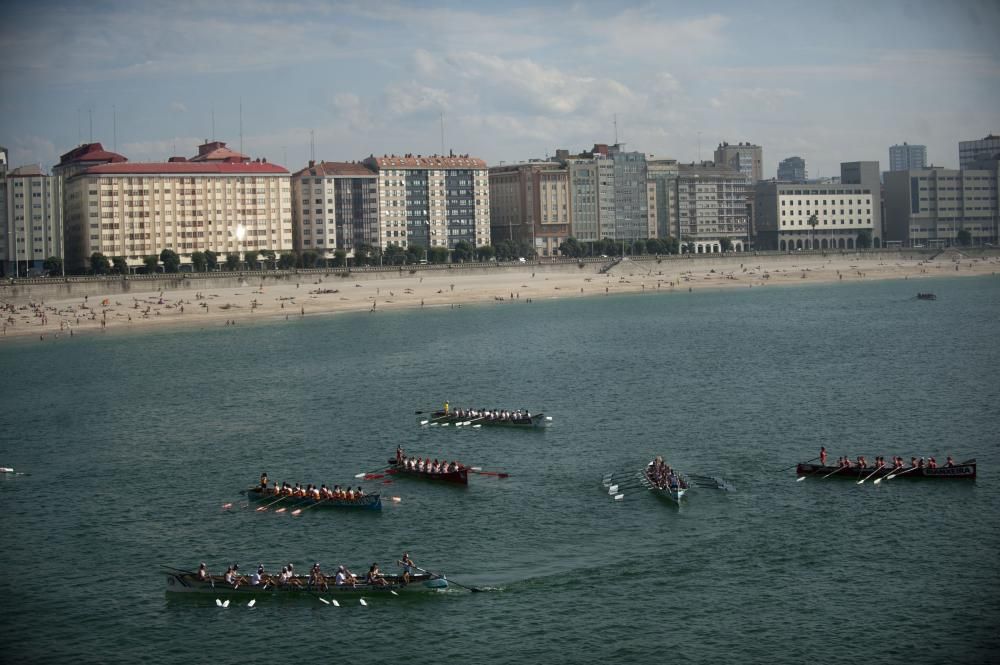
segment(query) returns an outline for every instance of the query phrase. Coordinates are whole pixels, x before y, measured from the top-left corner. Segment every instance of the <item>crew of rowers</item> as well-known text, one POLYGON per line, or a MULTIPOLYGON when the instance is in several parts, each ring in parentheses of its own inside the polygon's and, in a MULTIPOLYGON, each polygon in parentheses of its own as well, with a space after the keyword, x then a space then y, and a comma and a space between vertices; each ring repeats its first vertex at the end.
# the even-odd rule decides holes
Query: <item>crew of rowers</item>
POLYGON ((310 498, 317 501, 330 499, 353 500, 362 498, 366 496, 360 485, 355 489, 348 487, 342 488, 337 484, 331 490, 324 484, 318 487, 312 484, 304 486, 298 483, 292 485, 283 481, 280 486, 276 480, 270 487, 266 472, 261 475, 260 482, 261 494, 277 496, 282 495, 297 498, 310 498))
POLYGON ((531 414, 526 410, 517 409, 513 411, 500 409, 487 409, 483 408, 477 409, 455 409, 450 411, 446 408, 444 412, 447 415, 454 415, 456 419, 465 420, 480 420, 495 421, 517 423, 531 423, 531 414))
MULTIPOLYGON (((249 577, 239 574, 239 566, 235 563, 230 565, 220 579, 235 589, 242 585, 266 588, 270 586, 279 587, 289 586, 310 589, 316 588, 324 591, 328 590, 331 577, 324 575, 317 561, 312 567, 307 578, 296 576, 292 562, 282 567, 280 574, 266 574, 263 564, 259 564, 255 573, 249 577)), ((336 575, 332 576, 334 586, 355 587, 359 582, 358 577, 343 565, 339 565, 336 575)), ((377 563, 373 563, 364 577, 364 584, 376 586, 384 586, 391 583, 385 578, 377 563)), ((393 582, 408 584, 411 578, 411 571, 416 566, 405 551, 399 563, 404 572, 393 582)), ((201 563, 196 574, 198 580, 204 582, 215 581, 208 572, 205 563, 201 563)))
MULTIPOLYGON (((909 467, 907 467, 903 457, 893 456, 889 463, 884 456, 876 456, 871 462, 864 455, 858 455, 855 461, 846 456, 838 458, 836 466, 840 468, 876 469, 889 468, 896 470, 907 468, 923 468, 936 469, 939 465, 934 457, 924 458, 911 457, 909 467)), ((946 467, 954 467, 955 463, 953 457, 949 455, 946 461, 946 467)))
POLYGON ((686 488, 685 482, 670 466, 665 464, 662 456, 657 456, 653 461, 649 468, 649 476, 656 486, 660 489, 681 489, 686 488))
POLYGON ((432 474, 457 472, 467 467, 456 461, 451 462, 426 459, 419 457, 417 458, 407 457, 401 447, 397 447, 396 454, 396 465, 401 466, 407 470, 432 474))

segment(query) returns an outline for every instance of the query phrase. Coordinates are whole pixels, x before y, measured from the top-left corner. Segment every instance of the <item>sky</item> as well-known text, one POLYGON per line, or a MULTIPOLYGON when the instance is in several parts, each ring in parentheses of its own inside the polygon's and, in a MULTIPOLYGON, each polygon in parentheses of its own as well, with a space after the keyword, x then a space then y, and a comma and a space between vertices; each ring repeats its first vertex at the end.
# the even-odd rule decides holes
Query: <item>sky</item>
POLYGON ((190 0, 53 2, 0 2, 0 145, 8 147, 12 166, 35 163, 50 169, 62 153, 92 139, 134 161, 161 161, 173 155, 193 156, 202 140, 215 138, 239 150, 242 106, 242 152, 298 170, 310 160, 347 161, 383 154, 456 152, 480 157, 492 165, 545 157, 562 148, 578 151, 617 139, 629 149, 686 162, 709 158, 720 141, 763 145, 764 177, 774 177, 779 160, 794 155, 805 158, 810 177, 838 174, 841 161, 878 160, 886 170, 890 144, 925 144, 930 163, 958 168, 958 142, 1000 133, 1000 4, 994 0, 798 2, 476 2, 190 0))

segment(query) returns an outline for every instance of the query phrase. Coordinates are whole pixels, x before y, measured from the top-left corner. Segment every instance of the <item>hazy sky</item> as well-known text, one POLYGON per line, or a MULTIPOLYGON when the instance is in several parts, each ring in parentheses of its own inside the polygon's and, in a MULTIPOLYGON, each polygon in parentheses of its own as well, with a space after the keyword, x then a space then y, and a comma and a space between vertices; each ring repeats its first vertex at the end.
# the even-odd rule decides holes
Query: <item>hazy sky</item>
POLYGON ((933 164, 958 167, 957 142, 1000 132, 1000 4, 994 0, 959 2, 561 2, 352 2, 174 1, 166 2, 2 2, 0 10, 0 143, 10 150, 12 164, 40 163, 49 169, 60 154, 89 139, 92 109, 93 139, 114 147, 113 106, 117 111, 117 150, 133 161, 163 160, 173 154, 193 155, 200 140, 213 137, 239 148, 239 104, 242 97, 244 151, 298 170, 310 157, 310 130, 314 130, 316 159, 349 160, 384 153, 433 153, 441 150, 440 114, 444 112, 445 148, 485 158, 489 164, 543 157, 562 147, 578 150, 614 140, 616 113, 619 139, 632 149, 689 162, 711 154, 718 141, 748 141, 763 145, 765 175, 773 178, 778 160, 795 154, 805 158, 810 176, 838 174, 841 160, 879 160, 885 169, 891 143, 924 143, 933 164))

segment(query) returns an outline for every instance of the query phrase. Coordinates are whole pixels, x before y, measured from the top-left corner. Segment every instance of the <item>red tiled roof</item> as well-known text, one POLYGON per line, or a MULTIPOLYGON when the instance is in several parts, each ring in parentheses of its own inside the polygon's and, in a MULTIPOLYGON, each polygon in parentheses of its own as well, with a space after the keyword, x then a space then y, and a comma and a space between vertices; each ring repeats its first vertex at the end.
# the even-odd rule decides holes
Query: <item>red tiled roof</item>
POLYGON ((307 176, 315 176, 319 177, 328 176, 376 176, 375 172, 369 167, 362 163, 356 162, 326 162, 324 161, 302 169, 293 174, 294 177, 307 176))
POLYGON ((161 175, 202 174, 288 174, 288 170, 276 164, 264 162, 189 162, 132 163, 110 164, 95 166, 86 169, 83 173, 89 175, 161 175))
POLYGON ((364 162, 372 164, 381 169, 404 168, 425 168, 429 169, 452 168, 473 168, 482 169, 486 168, 486 162, 482 159, 466 156, 439 156, 435 155, 423 156, 404 155, 406 156, 393 156, 371 157, 364 162))
POLYGON ((101 161, 115 163, 127 162, 127 158, 117 153, 104 150, 102 144, 98 142, 81 145, 62 155, 60 159, 59 166, 73 162, 101 161))

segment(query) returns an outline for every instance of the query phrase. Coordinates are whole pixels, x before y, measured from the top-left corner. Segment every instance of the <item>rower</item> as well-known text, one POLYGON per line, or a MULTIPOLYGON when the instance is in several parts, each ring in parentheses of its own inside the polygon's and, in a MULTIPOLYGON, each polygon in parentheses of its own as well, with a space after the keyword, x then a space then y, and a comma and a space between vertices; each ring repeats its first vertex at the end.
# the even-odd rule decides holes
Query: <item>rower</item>
POLYGON ((200 581, 209 581, 209 576, 207 572, 206 565, 203 561, 198 568, 197 575, 197 579, 200 581))
POLYGON ((403 461, 404 457, 404 452, 401 446, 397 445, 396 454, 396 464, 399 465, 403 461))
POLYGON ((953 467, 955 464, 953 459, 951 455, 947 456, 946 466, 949 467, 953 467))
POLYGON ((379 570, 377 563, 373 563, 368 572, 366 578, 366 584, 383 586, 387 584, 386 580, 382 576, 379 570))
POLYGON ((260 586, 264 573, 264 568, 262 564, 259 564, 257 569, 251 577, 251 584, 254 586, 260 586))
POLYGON ((936 460, 934 457, 930 457, 929 460, 929 468, 937 468, 937 465, 936 460))
POLYGON ((415 565, 408 555, 408 552, 404 552, 400 561, 399 562, 403 569, 402 579, 404 584, 409 584, 411 569, 415 567, 415 565))
POLYGON ((266 472, 263 472, 260 477, 260 484, 262 491, 266 491, 268 483, 268 476, 266 472))
POLYGON ((319 563, 315 562, 310 572, 309 584, 310 586, 314 585, 321 586, 325 592, 328 588, 325 576, 322 574, 319 563))
POLYGON ((356 499, 357 498, 361 499, 360 498, 364 496, 364 492, 361 486, 358 486, 355 492, 356 499))
POLYGON ((227 569, 224 575, 224 579, 226 583, 230 585, 234 583, 235 573, 234 566, 230 565, 227 569))
POLYGON ((344 565, 339 565, 337 573, 335 577, 335 586, 355 586, 356 580, 355 576, 349 572, 344 565))
POLYGON ((819 457, 820 458, 821 466, 826 466, 827 452, 825 448, 821 446, 821 449, 819 457))

